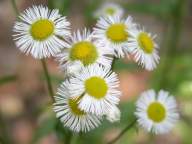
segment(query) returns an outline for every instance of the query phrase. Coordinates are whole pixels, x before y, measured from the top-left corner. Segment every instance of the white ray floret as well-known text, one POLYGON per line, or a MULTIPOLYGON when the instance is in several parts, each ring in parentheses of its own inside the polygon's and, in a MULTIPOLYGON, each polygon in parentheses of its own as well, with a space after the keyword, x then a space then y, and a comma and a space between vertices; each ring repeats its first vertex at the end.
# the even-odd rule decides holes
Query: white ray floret
POLYGON ((85 66, 90 65, 97 63, 107 67, 111 67, 112 59, 113 58, 109 56, 114 54, 113 53, 113 52, 103 44, 97 43, 94 39, 91 33, 86 29, 85 28, 82 32, 78 30, 78 31, 73 34, 68 40, 67 38, 67 44, 65 48, 61 53, 57 55, 57 60, 59 61, 61 69, 64 71, 68 71, 69 65, 73 65, 75 67, 85 66), (81 64, 78 63, 81 62, 81 64))
POLYGON ((123 8, 119 5, 115 3, 109 2, 105 3, 94 13, 94 15, 97 19, 98 18, 102 16, 117 16, 122 17, 124 13, 124 12, 123 8))
POLYGON ((76 97, 76 99, 72 99, 70 96, 70 93, 68 89, 69 85, 69 84, 67 81, 61 85, 60 88, 58 88, 57 96, 55 96, 54 110, 56 114, 57 118, 59 118, 65 127, 67 127, 73 131, 78 132, 87 132, 99 126, 100 124, 101 117, 91 114, 87 113, 84 111, 79 109, 78 106, 78 102, 81 97, 76 97))
POLYGON ((134 57, 134 59, 138 64, 143 66, 146 69, 150 71, 156 68, 160 58, 158 54, 158 48, 159 48, 155 41, 154 41, 156 36, 154 34, 154 36, 150 33, 145 32, 145 30, 140 28, 132 30, 129 31, 131 37, 129 40, 129 49, 131 49, 131 52, 134 57))
POLYGON ((121 94, 122 93, 118 90, 119 84, 119 80, 118 82, 117 74, 113 72, 108 68, 96 64, 94 65, 88 66, 83 68, 80 72, 75 74, 73 78, 70 79, 71 87, 70 85, 71 96, 74 97, 77 95, 82 95, 82 97, 80 101, 79 102, 79 108, 87 112, 93 113, 99 115, 103 115, 107 113, 111 110, 113 106, 117 105, 119 102, 119 98, 121 94))
POLYGON ((118 57, 123 57, 129 53, 128 41, 130 36, 128 31, 131 29, 135 29, 136 27, 136 25, 134 24, 131 16, 128 16, 125 20, 121 18, 118 16, 109 16, 105 17, 101 17, 98 21, 95 28, 94 29, 94 37, 98 39, 98 42, 104 43, 105 44, 114 51, 115 56, 118 57))
POLYGON ((151 132, 157 134, 163 134, 169 132, 174 126, 178 120, 179 119, 179 115, 177 109, 177 105, 175 100, 173 96, 169 96, 169 93, 165 91, 161 90, 157 95, 154 90, 149 90, 142 93, 136 104, 136 110, 135 114, 138 119, 137 122, 138 120, 139 125, 143 127, 146 131, 151 132))
POLYGON ((19 19, 15 24, 13 29, 14 33, 13 35, 16 45, 23 53, 30 54, 35 58, 39 59, 46 58, 51 56, 55 56, 66 44, 63 40, 63 38, 69 37, 70 33, 69 29, 70 23, 66 20, 67 19, 59 14, 59 10, 53 9, 55 10, 50 10, 45 6, 39 5, 41 6, 34 6, 25 10, 19 17, 19 19))

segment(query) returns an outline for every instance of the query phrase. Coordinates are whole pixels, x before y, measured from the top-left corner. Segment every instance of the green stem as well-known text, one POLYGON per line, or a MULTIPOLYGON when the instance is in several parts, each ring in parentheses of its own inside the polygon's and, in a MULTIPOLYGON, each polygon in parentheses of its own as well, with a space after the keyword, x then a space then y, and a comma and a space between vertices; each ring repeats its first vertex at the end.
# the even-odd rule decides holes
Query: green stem
POLYGON ((17 16, 18 14, 19 16, 19 11, 16 4, 15 0, 11 0, 11 2, 13 9, 17 16))
POLYGON ((54 96, 53 98, 54 94, 52 86, 51 81, 48 70, 47 65, 45 59, 42 59, 42 61, 41 59, 42 65, 44 72, 47 83, 47 86, 49 94, 53 101, 54 103, 54 96))
POLYGON ((137 120, 135 118, 131 123, 124 128, 119 134, 120 135, 118 135, 113 139, 109 142, 106 144, 113 144, 119 140, 124 134, 134 126, 137 120))

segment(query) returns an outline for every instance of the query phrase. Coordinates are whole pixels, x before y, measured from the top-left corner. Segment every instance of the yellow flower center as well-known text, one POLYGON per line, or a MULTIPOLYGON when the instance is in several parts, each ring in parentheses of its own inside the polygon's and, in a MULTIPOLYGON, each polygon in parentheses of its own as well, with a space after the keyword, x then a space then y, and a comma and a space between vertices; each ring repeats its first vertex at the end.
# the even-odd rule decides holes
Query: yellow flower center
POLYGON ((166 109, 165 108, 161 103, 157 102, 154 102, 150 104, 147 110, 148 117, 153 121, 159 123, 157 122, 161 122, 165 119, 166 115, 166 109))
POLYGON ((81 97, 82 96, 78 97, 75 99, 69 99, 69 106, 72 112, 76 115, 81 116, 86 114, 87 113, 82 110, 78 108, 78 103, 81 98, 81 97))
POLYGON ((35 40, 42 41, 46 39, 53 34, 54 30, 54 26, 53 22, 49 21, 51 20, 46 19, 42 19, 40 20, 39 20, 35 22, 31 25, 31 27, 30 31, 31 35, 35 40))
POLYGON ((138 42, 140 47, 147 53, 152 53, 154 49, 154 43, 151 37, 146 33, 145 32, 141 32, 138 37, 138 42))
POLYGON ((106 14, 110 15, 114 15, 115 11, 115 9, 113 8, 108 8, 105 10, 106 14))
POLYGON ((117 43, 123 42, 127 40, 128 36, 128 31, 127 33, 125 24, 119 23, 117 24, 113 24, 107 29, 106 34, 109 39, 114 42, 117 43))
POLYGON ((79 42, 73 45, 70 52, 70 58, 72 61, 79 60, 85 65, 88 65, 94 63, 98 56, 97 49, 91 42, 85 41, 81 41, 83 42, 79 42))
POLYGON ((86 80, 85 83, 85 87, 86 91, 89 95, 95 97, 93 98, 99 99, 103 98, 106 94, 108 89, 108 87, 104 79, 103 79, 99 77, 95 76, 96 77, 92 77, 86 80))

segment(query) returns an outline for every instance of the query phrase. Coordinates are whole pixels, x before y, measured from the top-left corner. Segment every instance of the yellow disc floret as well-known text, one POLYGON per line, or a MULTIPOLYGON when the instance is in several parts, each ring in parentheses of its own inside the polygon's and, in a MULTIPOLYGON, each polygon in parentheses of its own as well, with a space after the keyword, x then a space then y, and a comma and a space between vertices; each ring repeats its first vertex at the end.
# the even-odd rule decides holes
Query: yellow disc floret
POLYGON ((115 9, 113 8, 109 8, 111 7, 108 8, 105 10, 106 14, 110 15, 114 15, 115 11, 115 9))
POLYGON ((113 24, 108 28, 106 32, 107 38, 108 38, 113 42, 118 43, 126 41, 128 37, 128 32, 127 32, 125 24, 119 23, 117 24, 113 24))
POLYGON ((154 44, 153 40, 147 33, 143 32, 141 32, 138 37, 138 42, 140 47, 147 53, 152 53, 154 49, 154 44))
POLYGON ((35 40, 42 41, 46 39, 53 34, 54 30, 54 26, 53 22, 47 19, 41 19, 37 21, 32 24, 31 27, 30 31, 31 35, 35 40))
POLYGON ((81 41, 83 42, 79 42, 73 45, 70 52, 70 58, 72 61, 79 60, 85 65, 88 65, 94 63, 98 56, 97 49, 93 43, 86 41, 81 41))
POLYGON ((147 110, 148 117, 153 121, 158 123, 163 121, 165 119, 166 115, 166 111, 165 107, 160 103, 158 102, 154 102, 150 104, 147 110))
POLYGON ((84 112, 84 111, 78 108, 78 103, 81 98, 81 97, 81 96, 74 99, 69 99, 69 106, 71 110, 74 114, 79 116, 87 114, 84 112))
POLYGON ((87 93, 91 96, 97 99, 101 99, 101 98, 105 97, 106 93, 107 95, 108 87, 105 81, 105 80, 99 77, 95 76, 96 77, 92 77, 86 80, 85 83, 85 88, 87 93))

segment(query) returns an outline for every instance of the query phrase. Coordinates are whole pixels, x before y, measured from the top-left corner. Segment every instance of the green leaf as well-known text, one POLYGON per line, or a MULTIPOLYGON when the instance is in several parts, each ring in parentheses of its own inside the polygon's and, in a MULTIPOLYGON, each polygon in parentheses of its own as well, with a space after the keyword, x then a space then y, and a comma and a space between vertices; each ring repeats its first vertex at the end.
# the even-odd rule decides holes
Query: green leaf
POLYGON ((1 85, 12 82, 17 80, 17 76, 15 75, 11 75, 9 76, 5 76, 0 78, 0 85, 1 85))

